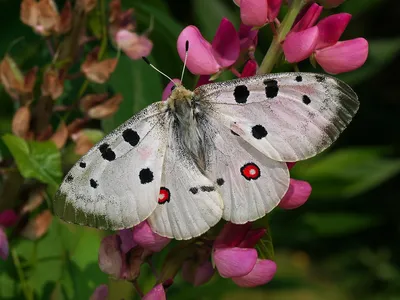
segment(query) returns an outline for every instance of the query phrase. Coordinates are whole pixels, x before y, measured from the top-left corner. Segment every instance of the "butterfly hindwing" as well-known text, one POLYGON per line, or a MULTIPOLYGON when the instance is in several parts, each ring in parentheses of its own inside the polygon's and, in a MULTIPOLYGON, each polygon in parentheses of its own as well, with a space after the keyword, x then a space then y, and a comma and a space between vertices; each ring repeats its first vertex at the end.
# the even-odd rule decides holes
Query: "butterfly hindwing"
POLYGON ((346 127, 358 109, 359 103, 356 95, 348 85, 337 79, 325 75, 306 73, 282 73, 257 76, 201 86, 194 91, 200 99, 208 103, 219 116, 225 126, 241 136, 245 140, 270 158, 278 161, 289 162, 306 159, 315 155, 325 149, 336 140, 339 135, 346 127))
POLYGON ((217 185, 224 202, 223 219, 237 224, 241 224, 258 219, 264 216, 274 208, 279 202, 287 190, 289 185, 289 174, 288 169, 285 163, 275 161, 267 157, 222 124, 218 114, 210 114, 207 121, 202 121, 202 126, 206 135, 206 142, 213 147, 207 151, 207 174, 217 185))
POLYGON ((171 134, 167 151, 165 155, 159 200, 159 204, 149 219, 149 223, 154 231, 163 236, 174 238, 179 240, 192 238, 201 235, 214 225, 221 219, 223 208, 223 202, 214 182, 205 176, 200 170, 186 147, 184 146, 182 133, 173 126, 170 130, 171 134))
POLYGON ((154 103, 139 113, 108 135, 79 160, 69 172, 65 178, 55 198, 54 205, 55 213, 67 221, 79 224, 108 229, 118 229, 131 227, 146 219, 156 207, 161 179, 162 168, 166 147, 168 132, 165 127, 165 119, 159 103, 154 103))

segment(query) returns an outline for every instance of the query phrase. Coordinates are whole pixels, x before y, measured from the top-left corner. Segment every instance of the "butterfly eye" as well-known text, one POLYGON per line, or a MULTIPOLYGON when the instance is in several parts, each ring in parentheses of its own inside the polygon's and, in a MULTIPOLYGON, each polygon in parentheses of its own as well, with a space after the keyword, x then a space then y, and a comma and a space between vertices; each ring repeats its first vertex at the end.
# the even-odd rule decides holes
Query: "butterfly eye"
POLYGON ((171 93, 176 87, 174 84, 171 88, 171 93))

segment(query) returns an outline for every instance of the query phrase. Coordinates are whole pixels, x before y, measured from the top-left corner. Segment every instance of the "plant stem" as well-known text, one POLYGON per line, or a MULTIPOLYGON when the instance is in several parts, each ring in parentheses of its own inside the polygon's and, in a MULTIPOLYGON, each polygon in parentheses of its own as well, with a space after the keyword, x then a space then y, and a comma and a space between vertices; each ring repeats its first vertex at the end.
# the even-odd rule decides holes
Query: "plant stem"
POLYGON ((284 40, 286 36, 289 32, 298 14, 304 5, 306 0, 294 0, 290 6, 287 13, 277 31, 277 33, 274 37, 272 42, 256 74, 266 74, 270 73, 275 65, 279 60, 281 58, 282 52, 281 44, 284 40))
POLYGON ((13 249, 11 252, 11 253, 13 261, 17 271, 18 276, 21 282, 21 288, 24 294, 26 300, 34 300, 32 292, 28 283, 26 282, 23 270, 17 254, 13 249))

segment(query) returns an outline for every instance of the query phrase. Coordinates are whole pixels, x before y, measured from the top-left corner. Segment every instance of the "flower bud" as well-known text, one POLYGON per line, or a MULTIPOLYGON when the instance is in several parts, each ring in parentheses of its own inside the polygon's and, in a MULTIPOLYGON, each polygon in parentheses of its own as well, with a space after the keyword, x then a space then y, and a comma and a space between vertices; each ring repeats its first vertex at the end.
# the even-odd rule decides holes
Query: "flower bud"
POLYGON ((46 210, 41 213, 29 221, 27 225, 25 226, 21 232, 22 236, 31 240, 35 240, 38 239, 44 235, 48 230, 52 222, 52 215, 49 210, 46 210))
POLYGON ((21 106, 16 112, 12 120, 12 126, 11 126, 13 134, 19 137, 24 138, 26 137, 28 133, 30 128, 31 116, 30 108, 27 106, 21 106))
POLYGON ((311 193, 312 189, 311 185, 306 181, 297 180, 293 179, 290 179, 290 184, 288 190, 282 199, 279 204, 279 208, 280 207, 284 209, 294 209, 301 206, 302 205, 307 201, 311 193))

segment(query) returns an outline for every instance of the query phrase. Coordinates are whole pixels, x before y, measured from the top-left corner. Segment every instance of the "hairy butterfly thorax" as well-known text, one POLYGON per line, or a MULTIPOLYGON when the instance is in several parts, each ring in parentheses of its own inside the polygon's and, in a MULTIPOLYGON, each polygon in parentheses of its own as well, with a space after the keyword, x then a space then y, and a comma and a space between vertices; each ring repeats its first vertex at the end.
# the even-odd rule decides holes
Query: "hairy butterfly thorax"
POLYGON ((180 85, 174 87, 170 96, 166 101, 170 118, 171 118, 170 122, 173 122, 173 126, 174 130, 173 134, 183 145, 196 163, 196 164, 203 173, 206 168, 205 163, 206 144, 204 140, 204 131, 199 120, 204 117, 204 111, 201 106, 201 102, 195 97, 195 93, 180 85))

